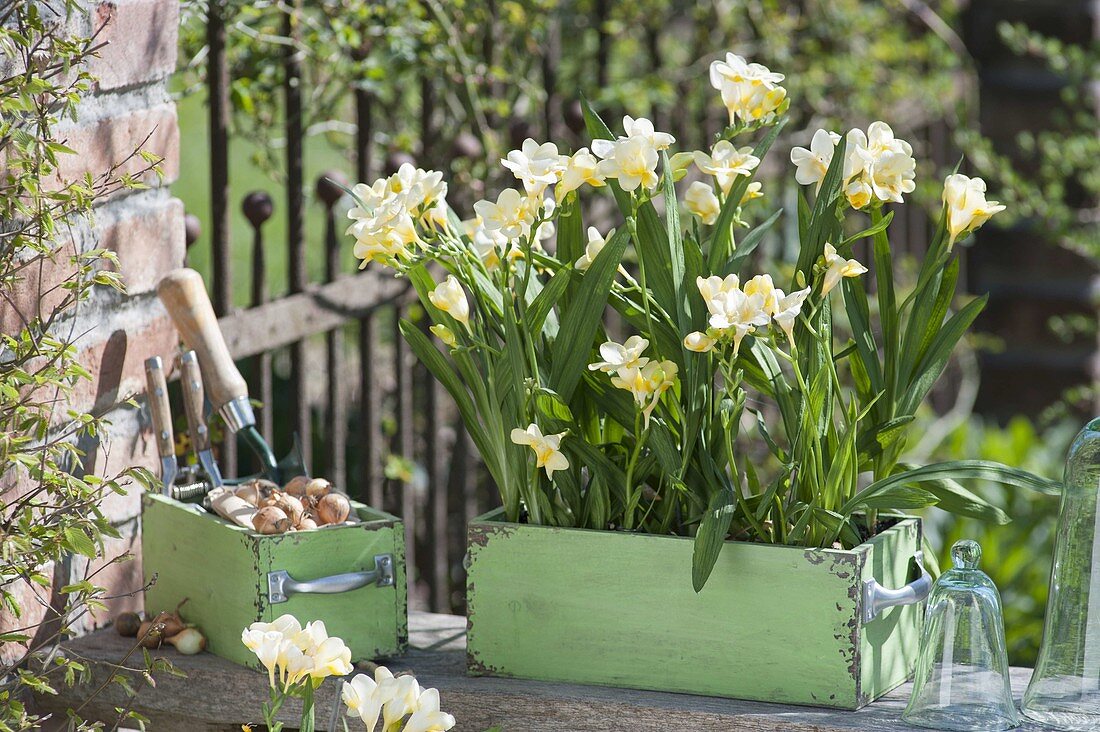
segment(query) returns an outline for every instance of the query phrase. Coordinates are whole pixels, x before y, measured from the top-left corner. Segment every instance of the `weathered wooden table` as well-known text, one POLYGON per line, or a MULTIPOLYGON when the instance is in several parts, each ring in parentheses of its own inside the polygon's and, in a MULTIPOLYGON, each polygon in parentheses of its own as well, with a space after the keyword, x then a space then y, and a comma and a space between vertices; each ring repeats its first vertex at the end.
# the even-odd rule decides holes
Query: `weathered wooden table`
MULTIPOLYGON (((662 693, 507 679, 468 677, 465 673, 465 618, 447 615, 410 613, 410 650, 407 655, 387 663, 392 671, 411 670, 422 684, 440 689, 443 709, 456 716, 458 732, 481 732, 495 726, 504 732, 568 732, 597 731, 668 732, 675 730, 860 732, 904 729, 899 717, 909 693, 908 684, 858 713, 662 693)), ((81 712, 85 718, 112 722, 118 717, 114 707, 130 705, 149 719, 152 732, 238 731, 243 723, 258 721, 258 710, 266 696, 267 675, 253 672, 209 654, 187 657, 168 651, 156 651, 169 659, 187 678, 159 674, 155 688, 136 679, 137 698, 130 701, 116 685, 86 704, 81 712)), ((41 710, 64 713, 65 708, 79 706, 116 668, 115 664, 126 654, 129 642, 110 629, 68 643, 68 653, 86 658, 93 669, 93 683, 63 692, 60 697, 39 697, 41 710)), ((338 697, 338 684, 329 679, 318 692, 318 730, 326 730, 338 697)), ((1013 669, 1013 687, 1018 701, 1030 675, 1029 669, 1013 669)), ((281 718, 293 727, 301 708, 287 707, 281 718)), ((1038 726, 1023 726, 1020 730, 1040 730, 1038 726)))

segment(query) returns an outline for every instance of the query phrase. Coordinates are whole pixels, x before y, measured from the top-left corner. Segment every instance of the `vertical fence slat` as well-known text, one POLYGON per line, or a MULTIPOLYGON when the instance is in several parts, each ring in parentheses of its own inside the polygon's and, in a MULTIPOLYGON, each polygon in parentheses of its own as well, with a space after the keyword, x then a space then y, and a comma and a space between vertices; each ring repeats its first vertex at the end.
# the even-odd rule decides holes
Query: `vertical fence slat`
MULTIPOLYGON (((411 371, 407 356, 408 350, 399 328, 402 312, 399 306, 394 311, 392 337, 395 380, 395 415, 396 425, 393 454, 411 460, 413 456, 413 428, 411 371)), ((416 486, 414 481, 401 486, 400 480, 395 482, 400 495, 398 513, 405 523, 406 562, 410 601, 416 596, 417 578, 416 573, 418 553, 415 538, 415 531, 418 521, 416 506, 416 486)))
MULTIPOLYGON (((375 362, 377 344, 375 318, 373 313, 359 321, 358 345, 360 373, 359 434, 359 486, 356 496, 367 499, 370 505, 380 508, 384 507, 384 485, 380 470, 381 463, 380 400, 381 390, 376 378, 375 362)), ((370 183, 372 166, 373 100, 368 90, 358 86, 355 91, 356 129, 356 177, 358 182, 370 183)))
MULTIPOLYGON (((345 459, 346 421, 343 357, 343 328, 337 328, 326 333, 327 401, 325 436, 329 479, 343 490, 348 490, 345 459)), ((336 207, 349 183, 345 175, 334 170, 321 174, 316 185, 317 197, 325 207, 326 215, 325 240, 325 282, 335 281, 340 273, 340 253, 337 232, 336 207)))
MULTIPOLYGON (((228 134, 230 115, 229 92, 229 76, 226 54, 225 0, 211 0, 208 6, 207 21, 207 41, 209 52, 207 72, 210 154, 211 229, 212 259, 214 265, 213 288, 213 306, 217 315, 224 316, 232 309, 232 278, 229 217, 228 134)), ((230 434, 222 442, 221 469, 225 477, 235 477, 237 473, 237 445, 230 434)))
MULTIPOLYGON (((286 47, 284 89, 286 111, 287 211, 288 274, 290 293, 303 292, 307 283, 304 233, 304 175, 300 53, 298 47, 298 21, 301 10, 299 2, 293 2, 289 7, 284 20, 284 35, 291 40, 286 47)), ((310 411, 307 389, 306 340, 291 345, 292 418, 291 422, 301 441, 303 458, 308 466, 312 462, 312 445, 310 411)))
MULTIPOLYGON (((263 191, 255 191, 248 194, 242 202, 242 211, 253 227, 252 268, 250 303, 253 307, 267 303, 269 295, 267 284, 266 262, 262 226, 274 213, 274 203, 269 194, 263 191)), ((274 433, 274 405, 271 352, 265 351, 251 359, 252 392, 258 398, 262 405, 257 414, 258 426, 265 440, 272 444, 274 433)))

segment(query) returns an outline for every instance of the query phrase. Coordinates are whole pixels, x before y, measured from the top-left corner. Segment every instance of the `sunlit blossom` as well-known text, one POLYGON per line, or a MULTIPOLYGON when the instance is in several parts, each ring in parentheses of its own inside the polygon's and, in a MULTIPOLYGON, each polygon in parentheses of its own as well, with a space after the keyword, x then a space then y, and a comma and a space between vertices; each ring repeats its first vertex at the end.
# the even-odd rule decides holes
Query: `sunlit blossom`
POLYGON ((867 268, 855 259, 846 259, 840 256, 832 244, 826 243, 824 249, 824 257, 825 269, 822 287, 822 295, 827 295, 844 278, 856 277, 868 272, 867 268))
POLYGON ((947 211, 947 225, 950 238, 949 245, 953 244, 959 237, 980 227, 994 215, 1007 208, 996 201, 986 200, 986 182, 978 177, 970 177, 960 174, 954 174, 946 177, 942 198, 947 211))
POLYGON ((527 446, 534 452, 536 459, 536 468, 544 468, 547 476, 551 479, 555 471, 568 469, 570 464, 566 457, 560 450, 560 443, 565 433, 544 436, 537 424, 532 423, 525 429, 516 428, 511 431, 510 439, 514 444, 527 446))
POLYGON ((611 229, 606 235, 602 235, 596 227, 592 226, 587 228, 587 241, 584 254, 575 261, 575 268, 579 271, 585 271, 589 268, 596 257, 604 248, 615 232, 615 229, 611 229))
POLYGON ((695 181, 688 187, 683 199, 688 211, 699 218, 704 225, 714 225, 721 211, 721 204, 711 185, 702 181, 695 181))
POLYGON ((538 196, 549 186, 556 184, 565 168, 565 164, 558 152, 557 146, 552 141, 540 144, 528 137, 523 142, 519 150, 510 151, 501 162, 503 166, 511 171, 522 182, 528 194, 538 196))
POLYGON ((753 154, 753 148, 749 146, 737 148, 727 140, 719 140, 713 147, 710 155, 702 151, 694 151, 694 161, 699 170, 705 174, 714 176, 721 190, 725 193, 729 191, 738 176, 748 176, 760 164, 760 159, 753 154))
POLYGON ((647 361, 643 363, 618 369, 611 378, 612 386, 631 392, 635 402, 641 410, 647 427, 652 413, 664 393, 675 385, 678 368, 673 361, 647 361))
POLYGON ((432 290, 429 294, 429 301, 440 310, 447 313, 456 320, 464 324, 468 323, 470 311, 466 295, 459 281, 451 274, 446 279, 432 290))
POLYGON ((534 221, 534 212, 529 198, 515 189, 508 188, 501 191, 495 201, 483 200, 474 203, 474 209, 486 231, 499 232, 507 240, 511 241, 526 235, 534 221))
POLYGON ((588 368, 593 371, 598 370, 610 373, 623 368, 642 366, 650 360, 640 355, 649 347, 649 341, 643 337, 635 335, 628 338, 624 344, 619 344, 613 341, 607 341, 600 346, 599 351, 603 361, 591 363, 588 368))
POLYGON ((717 340, 706 333, 697 331, 688 334, 684 339, 683 344, 687 350, 699 353, 707 352, 712 350, 717 340))
POLYGON ((605 185, 604 178, 598 171, 598 159, 584 146, 571 156, 563 156, 562 163, 564 167, 556 193, 560 200, 569 192, 579 189, 582 185, 587 184, 593 187, 601 187, 605 185))

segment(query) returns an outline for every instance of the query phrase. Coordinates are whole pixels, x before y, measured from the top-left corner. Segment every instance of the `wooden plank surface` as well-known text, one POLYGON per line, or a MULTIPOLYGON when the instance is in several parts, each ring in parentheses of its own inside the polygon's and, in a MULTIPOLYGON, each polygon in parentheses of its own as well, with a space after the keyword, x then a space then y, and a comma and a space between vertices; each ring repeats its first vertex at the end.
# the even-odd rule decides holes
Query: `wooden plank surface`
MULTIPOLYGON (((858 712, 789 706, 684 695, 507 679, 468 677, 465 673, 465 618, 415 612, 410 614, 410 652, 386 664, 394 671, 412 670, 423 685, 439 688, 444 710, 456 715, 458 732, 481 732, 495 726, 504 732, 665 732, 669 730, 773 732, 861 732, 905 729, 899 718, 908 697, 909 684, 858 712)), ((216 731, 240 730, 242 723, 258 721, 257 711, 266 696, 266 677, 206 653, 192 658, 161 650, 188 678, 159 675, 155 689, 136 680, 138 695, 133 707, 150 718, 153 732, 216 731)), ((108 629, 66 644, 69 653, 91 660, 95 678, 91 685, 65 691, 59 698, 39 697, 40 708, 59 712, 81 703, 128 650, 127 642, 108 629)), ((86 705, 81 714, 94 719, 114 721, 114 707, 128 702, 115 687, 86 705)), ((327 730, 329 713, 337 699, 338 684, 329 679, 318 691, 318 730, 327 730)), ((1027 669, 1013 669, 1013 688, 1018 702, 1031 672, 1027 669)), ((292 725, 298 709, 292 707, 280 717, 292 725)), ((1020 730, 1035 732, 1042 728, 1025 724, 1020 730)))
POLYGON ((312 335, 326 332, 347 322, 364 316, 377 307, 393 301, 409 290, 407 283, 387 273, 376 270, 367 270, 352 276, 343 277, 322 285, 309 285, 304 291, 286 296, 262 305, 221 317, 218 322, 233 359, 240 359, 290 344, 312 335))

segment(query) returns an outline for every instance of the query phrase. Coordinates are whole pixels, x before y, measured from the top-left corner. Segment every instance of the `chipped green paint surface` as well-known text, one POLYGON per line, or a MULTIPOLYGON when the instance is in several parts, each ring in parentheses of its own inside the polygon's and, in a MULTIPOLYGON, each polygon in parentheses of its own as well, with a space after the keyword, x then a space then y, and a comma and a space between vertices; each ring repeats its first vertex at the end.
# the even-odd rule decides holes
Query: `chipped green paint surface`
POLYGON ((852 551, 816 550, 736 542, 727 543, 704 590, 696 595, 690 584, 693 541, 683 538, 534 526, 505 522, 498 511, 473 520, 469 526, 468 613, 468 665, 470 673, 673 691, 758 700, 856 709, 905 681, 914 663, 920 613, 916 607, 892 609, 865 626, 859 621, 863 579, 873 576, 888 587, 905 585, 910 560, 920 545, 919 521, 909 518, 852 551))
POLYGON ((273 536, 262 536, 208 514, 199 514, 162 495, 146 494, 143 500, 142 554, 146 582, 157 579, 146 593, 146 608, 151 612, 173 609, 185 596, 189 600, 180 611, 185 621, 197 624, 207 636, 210 651, 235 662, 257 667, 256 657, 241 644, 241 631, 254 621, 269 621, 287 612, 302 622, 324 620, 328 633, 345 639, 356 661, 403 653, 407 644, 406 586, 402 521, 352 501, 363 524, 273 536), (395 586, 387 587, 369 586, 348 592, 329 595, 291 595, 286 602, 272 605, 267 602, 267 573, 285 569, 297 580, 309 580, 335 574, 373 569, 376 554, 393 554, 395 562, 395 586))

